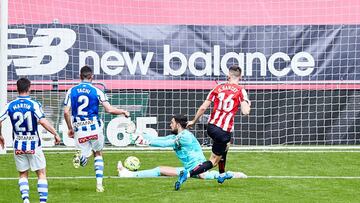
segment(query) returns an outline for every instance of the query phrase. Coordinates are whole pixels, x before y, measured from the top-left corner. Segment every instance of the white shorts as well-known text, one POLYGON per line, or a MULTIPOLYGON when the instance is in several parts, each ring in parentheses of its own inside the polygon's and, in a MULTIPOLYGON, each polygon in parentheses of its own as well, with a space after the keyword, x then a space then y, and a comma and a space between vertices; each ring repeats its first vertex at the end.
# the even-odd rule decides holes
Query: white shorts
POLYGON ((96 131, 86 132, 86 134, 82 133, 75 133, 75 144, 77 149, 81 151, 81 155, 88 157, 92 155, 92 151, 96 152, 98 151, 102 151, 104 147, 104 138, 103 131, 104 130, 100 129, 96 131))
POLYGON ((17 170, 17 171, 22 172, 26 171, 30 169, 32 170, 30 171, 35 171, 46 168, 46 160, 43 152, 41 148, 39 147, 35 149, 35 153, 33 154, 24 154, 16 155, 14 152, 14 157, 17 170))

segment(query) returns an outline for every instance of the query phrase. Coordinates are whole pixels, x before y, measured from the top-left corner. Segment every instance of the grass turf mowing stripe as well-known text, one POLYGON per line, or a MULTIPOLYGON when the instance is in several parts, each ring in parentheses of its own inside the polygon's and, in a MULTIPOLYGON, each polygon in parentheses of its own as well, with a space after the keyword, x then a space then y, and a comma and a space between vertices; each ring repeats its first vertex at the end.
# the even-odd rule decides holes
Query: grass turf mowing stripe
MULTIPOLYGON (((360 179, 360 176, 248 176, 248 178, 253 179, 360 179)), ((67 176, 69 177, 63 176, 65 177, 47 177, 47 179, 92 179, 96 178, 93 176, 67 176)), ((17 177, 0 177, 0 180, 16 180, 19 178, 17 177)), ((123 177, 113 176, 104 176, 104 178, 111 179, 119 179, 123 177)), ((38 179, 35 177, 30 177, 27 179, 38 179)), ((161 176, 163 178, 167 176, 161 176)))

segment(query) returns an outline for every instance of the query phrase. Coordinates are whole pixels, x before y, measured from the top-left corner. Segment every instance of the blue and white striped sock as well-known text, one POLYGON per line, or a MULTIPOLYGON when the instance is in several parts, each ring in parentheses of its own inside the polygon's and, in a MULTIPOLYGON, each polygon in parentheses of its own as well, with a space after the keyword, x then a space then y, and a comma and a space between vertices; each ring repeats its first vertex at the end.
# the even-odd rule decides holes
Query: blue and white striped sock
POLYGON ((20 178, 18 183, 19 185, 20 192, 23 200, 28 199, 29 199, 29 186, 28 179, 26 178, 20 178))
POLYGON ((48 192, 48 183, 46 179, 38 179, 38 184, 37 184, 39 196, 40 198, 40 203, 45 203, 47 202, 48 192))
POLYGON ((86 166, 88 162, 88 158, 85 156, 81 155, 80 158, 80 164, 82 167, 86 166))
POLYGON ((94 164, 96 177, 97 185, 102 185, 103 180, 103 176, 104 164, 102 156, 96 156, 94 160, 94 164))

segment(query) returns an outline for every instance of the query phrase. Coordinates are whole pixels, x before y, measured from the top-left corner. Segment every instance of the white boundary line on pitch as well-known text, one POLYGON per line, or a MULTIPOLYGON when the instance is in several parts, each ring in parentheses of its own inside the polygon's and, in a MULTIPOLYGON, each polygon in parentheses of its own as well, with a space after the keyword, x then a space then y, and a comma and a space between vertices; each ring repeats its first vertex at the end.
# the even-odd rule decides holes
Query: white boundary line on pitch
POLYGON ((360 179, 360 176, 248 176, 248 178, 266 179, 360 179))
MULTIPOLYGON (((360 153, 360 151, 358 150, 284 150, 280 151, 264 150, 231 150, 227 153, 278 153, 360 153)), ((132 151, 131 150, 125 151, 106 151, 105 149, 104 153, 107 154, 113 154, 130 153, 130 152, 135 154, 142 153, 150 153, 154 154, 169 153, 174 153, 173 150, 167 150, 155 151, 151 150, 147 151, 136 151, 138 150, 132 151)), ((45 151, 45 155, 48 154, 74 154, 75 150, 73 151, 45 151)), ((10 150, 7 154, 11 155, 14 153, 10 150)), ((211 152, 211 150, 202 150, 205 152, 211 152)), ((6 155, 6 154, 2 154, 2 155, 6 155)))
MULTIPOLYGON (((248 176, 248 178, 253 179, 360 179, 360 176, 248 176)), ((47 177, 47 179, 59 180, 70 179, 95 179, 95 176, 72 176, 70 177, 47 177)), ((0 177, 0 181, 3 180, 17 180, 20 178, 16 177, 0 177)), ((121 177, 115 176, 104 176, 104 178, 109 179, 122 179, 121 177)), ((35 177, 31 177, 28 179, 33 179, 31 180, 38 179, 35 177)))

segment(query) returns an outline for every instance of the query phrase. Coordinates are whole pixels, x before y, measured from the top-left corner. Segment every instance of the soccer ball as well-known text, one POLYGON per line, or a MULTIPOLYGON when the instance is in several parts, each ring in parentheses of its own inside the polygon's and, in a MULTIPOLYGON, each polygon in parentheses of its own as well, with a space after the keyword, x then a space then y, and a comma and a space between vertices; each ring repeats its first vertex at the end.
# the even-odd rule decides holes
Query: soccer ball
POLYGON ((140 167, 140 161, 137 157, 133 156, 130 156, 126 158, 124 162, 124 167, 131 171, 135 171, 139 169, 140 167))

